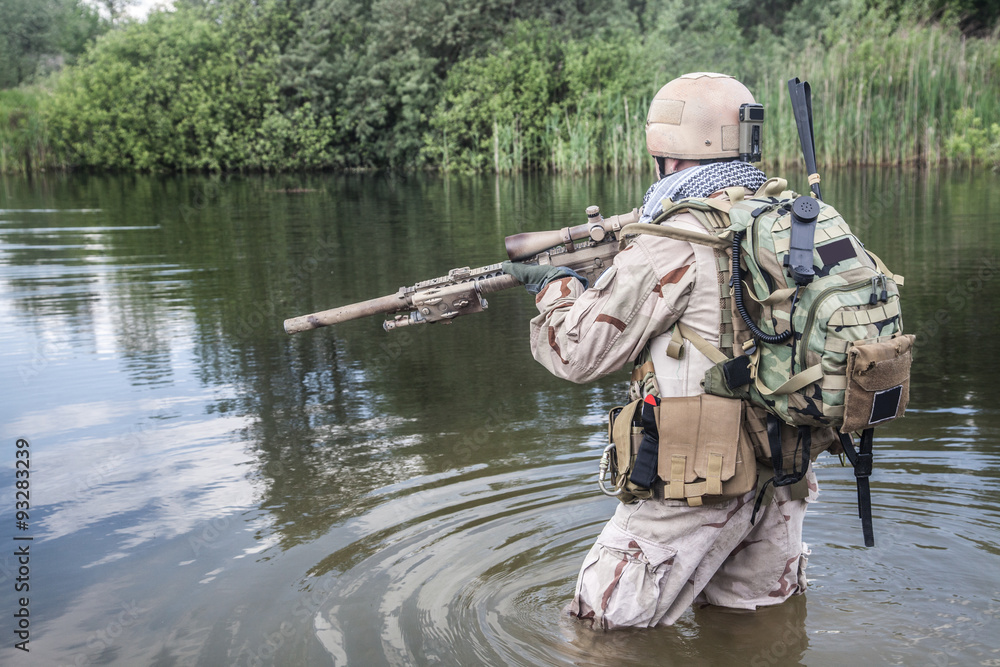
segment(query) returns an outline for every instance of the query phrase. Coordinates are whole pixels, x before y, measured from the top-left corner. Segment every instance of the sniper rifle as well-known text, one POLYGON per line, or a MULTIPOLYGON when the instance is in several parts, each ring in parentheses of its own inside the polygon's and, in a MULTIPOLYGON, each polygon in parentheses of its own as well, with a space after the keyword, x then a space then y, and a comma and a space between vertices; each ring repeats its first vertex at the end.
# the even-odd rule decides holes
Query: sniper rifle
MULTIPOLYGON (((409 325, 438 322, 449 323, 457 316, 481 312, 489 306, 483 295, 512 288, 522 284, 516 278, 503 272, 501 262, 477 268, 464 267, 452 269, 447 275, 420 282, 408 287, 401 287, 396 293, 319 312, 284 320, 284 332, 292 334, 379 314, 394 315, 382 323, 386 331, 409 325)), ((515 234, 504 239, 507 254, 510 261, 569 268, 593 283, 610 264, 620 249, 619 239, 624 237, 623 228, 638 221, 638 210, 604 219, 596 205, 587 208, 587 222, 576 226, 553 230, 515 234)))

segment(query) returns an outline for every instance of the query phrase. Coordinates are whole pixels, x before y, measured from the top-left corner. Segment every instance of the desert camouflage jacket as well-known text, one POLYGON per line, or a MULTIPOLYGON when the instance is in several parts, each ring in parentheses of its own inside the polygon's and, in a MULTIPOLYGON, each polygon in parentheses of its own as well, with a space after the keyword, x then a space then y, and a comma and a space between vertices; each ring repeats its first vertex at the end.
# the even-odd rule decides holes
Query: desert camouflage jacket
MULTIPOLYGON (((587 382, 620 369, 637 357, 649 341, 664 334, 683 316, 685 325, 694 326, 709 342, 718 343, 719 302, 717 296, 704 303, 691 303, 699 284, 710 285, 711 294, 718 295, 717 276, 711 250, 707 248, 708 264, 697 260, 701 252, 690 243, 674 239, 644 235, 638 237, 616 257, 612 266, 587 290, 573 277, 550 282, 535 299, 540 314, 531 321, 531 344, 533 356, 556 376, 580 383, 587 382), (700 312, 696 319, 684 315, 688 310, 700 312)), ((666 224, 682 224, 697 230, 704 229, 690 216, 681 213, 666 224)), ((699 393, 700 377, 682 394, 691 395, 699 393)))

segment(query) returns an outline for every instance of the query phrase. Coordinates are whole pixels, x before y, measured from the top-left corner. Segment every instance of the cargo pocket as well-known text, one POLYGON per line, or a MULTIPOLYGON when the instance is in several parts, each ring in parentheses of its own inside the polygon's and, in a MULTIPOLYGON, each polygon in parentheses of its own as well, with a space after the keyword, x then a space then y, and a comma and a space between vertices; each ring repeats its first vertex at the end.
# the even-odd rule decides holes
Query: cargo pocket
POLYGON ((612 522, 608 522, 584 563, 578 583, 576 598, 572 606, 582 618, 592 618, 601 628, 608 629, 616 627, 647 627, 653 622, 658 600, 671 570, 677 550, 671 547, 662 546, 627 533, 612 522))
POLYGON ((844 417, 841 433, 847 433, 862 430, 904 415, 908 399, 910 370, 914 335, 900 335, 885 341, 873 343, 857 342, 848 349, 846 370, 847 380, 844 417))

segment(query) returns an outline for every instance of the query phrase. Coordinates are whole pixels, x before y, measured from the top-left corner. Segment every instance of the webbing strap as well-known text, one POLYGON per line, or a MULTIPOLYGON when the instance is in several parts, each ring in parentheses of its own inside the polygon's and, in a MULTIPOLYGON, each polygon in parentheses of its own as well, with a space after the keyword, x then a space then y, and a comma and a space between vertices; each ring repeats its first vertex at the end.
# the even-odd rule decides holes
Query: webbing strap
POLYGON ((685 497, 684 488, 684 481, 686 466, 686 456, 680 455, 673 455, 671 458, 671 464, 669 485, 666 488, 668 498, 673 499, 681 499, 685 497))
POLYGON ((851 340, 828 337, 825 343, 824 350, 832 352, 846 354, 847 350, 855 343, 859 343, 863 344, 883 342, 891 339, 899 334, 894 333, 879 337, 855 341, 851 340))
POLYGON ((683 354, 683 336, 680 332, 680 326, 678 322, 673 328, 671 339, 668 343, 666 352, 668 356, 676 360, 680 360, 683 354))
POLYGON ((755 523, 756 517, 764 499, 769 485, 774 487, 794 485, 803 479, 808 469, 811 458, 811 427, 801 425, 798 429, 798 438, 797 447, 801 452, 800 465, 790 473, 784 472, 783 463, 781 424, 775 415, 768 413, 766 419, 766 431, 773 472, 773 476, 762 484, 758 483, 757 497, 751 516, 751 526, 755 523))
POLYGON ((726 188, 725 192, 731 202, 737 202, 743 200, 747 191, 747 189, 742 186, 726 188))
POLYGON ((690 341, 695 348, 714 363, 721 363, 728 360, 727 356, 689 327, 680 322, 676 322, 676 329, 684 339, 690 341))
POLYGON ((844 452, 854 468, 857 485, 858 506, 859 516, 861 520, 865 547, 874 547, 872 512, 869 480, 873 466, 873 428, 867 428, 862 432, 859 449, 855 450, 853 443, 849 434, 839 434, 840 439, 844 452))
POLYGON ((864 310, 850 311, 841 310, 835 311, 829 319, 829 326, 852 326, 873 324, 897 317, 900 313, 899 300, 893 300, 881 306, 864 310))
POLYGON ((795 375, 774 390, 771 390, 764 386, 760 379, 759 374, 756 378, 755 385, 757 389, 761 394, 766 396, 777 395, 784 395, 792 393, 822 379, 823 375, 821 364, 816 364, 795 375))
POLYGON ((821 386, 822 390, 837 391, 846 390, 848 384, 847 375, 838 375, 830 374, 823 377, 821 386))
POLYGON ((710 198, 705 200, 705 203, 712 208, 724 214, 728 215, 728 214, 732 207, 732 202, 721 199, 716 199, 710 198))
POLYGON ((644 234, 671 238, 711 247, 725 248, 729 246, 728 242, 716 236, 682 228, 645 223, 633 223, 623 227, 620 233, 619 250, 624 249, 630 241, 629 237, 644 234))
POLYGON ((775 290, 762 300, 757 299, 745 281, 743 281, 743 294, 750 297, 755 301, 763 305, 771 306, 789 299, 795 294, 797 288, 783 288, 775 290))
MULTIPOLYGON (((845 223, 841 223, 827 228, 817 228, 815 234, 815 239, 817 242, 831 240, 852 234, 849 226, 845 223)), ((774 246, 775 252, 788 252, 790 248, 790 237, 774 238, 774 246)))
POLYGON ((773 177, 765 181, 755 194, 755 197, 766 196, 776 197, 787 189, 787 180, 779 177, 773 177))
POLYGON ((723 468, 723 456, 718 453, 710 453, 709 456, 706 480, 706 493, 709 495, 722 495, 722 481, 721 477, 723 468))

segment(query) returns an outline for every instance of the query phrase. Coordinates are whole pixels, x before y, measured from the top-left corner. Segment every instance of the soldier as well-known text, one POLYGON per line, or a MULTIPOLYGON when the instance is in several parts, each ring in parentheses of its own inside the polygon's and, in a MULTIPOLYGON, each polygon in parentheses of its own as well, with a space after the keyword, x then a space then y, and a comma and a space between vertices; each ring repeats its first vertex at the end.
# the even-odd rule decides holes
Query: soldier
MULTIPOLYGON (((811 465, 801 485, 778 487, 752 518, 757 490, 698 506, 681 499, 664 499, 663 483, 654 486, 652 498, 620 504, 583 562, 569 612, 599 628, 671 626, 692 603, 748 610, 779 603, 806 590, 805 568, 809 550, 800 537, 806 507, 819 493, 811 465)), ((653 390, 662 400, 703 394, 702 379, 713 363, 686 338, 681 353, 668 354, 674 325, 679 322, 716 347, 733 343, 725 338, 718 255, 711 247, 676 239, 642 234, 615 258, 613 265, 590 287, 568 269, 507 263, 505 269, 535 291, 538 314, 530 323, 532 355, 555 375, 581 384, 622 368, 626 363, 652 361, 634 372, 630 392, 634 399, 653 390)), ((767 180, 760 170, 738 158, 738 110, 742 103, 755 103, 751 91, 731 76, 696 72, 671 81, 659 90, 650 106, 646 127, 647 147, 656 164, 659 180, 646 191, 639 222, 651 222, 662 210, 663 201, 695 197, 729 198, 725 190, 742 186, 749 196, 767 180)), ((705 227, 685 211, 660 224, 705 233, 705 227)), ((796 434, 790 427, 782 430, 783 445, 796 434)), ((816 453, 830 443, 813 436, 816 453)))

